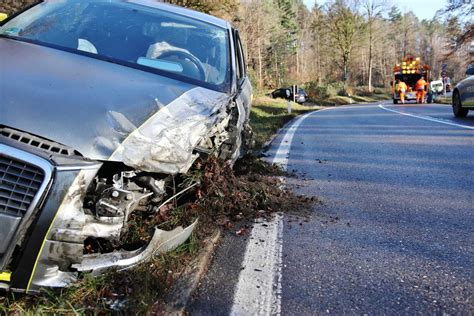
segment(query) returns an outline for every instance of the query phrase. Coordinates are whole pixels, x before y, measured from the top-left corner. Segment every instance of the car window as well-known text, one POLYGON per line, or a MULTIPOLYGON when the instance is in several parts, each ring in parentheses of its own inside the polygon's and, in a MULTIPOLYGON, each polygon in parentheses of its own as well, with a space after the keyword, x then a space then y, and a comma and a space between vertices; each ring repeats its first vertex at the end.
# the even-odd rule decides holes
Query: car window
POLYGON ((472 66, 468 68, 466 72, 466 76, 468 77, 470 76, 474 76, 474 66, 472 66))
POLYGON ((239 81, 246 77, 246 68, 244 54, 242 45, 238 31, 235 31, 234 34, 235 40, 236 60, 237 65, 236 66, 237 78, 239 81))
POLYGON ((200 81, 219 87, 227 85, 229 81, 229 40, 228 31, 220 27, 176 14, 161 10, 127 2, 102 0, 88 0, 82 1, 64 0, 62 1, 46 1, 27 11, 0 27, 0 34, 17 38, 48 44, 100 56, 141 67, 149 68, 200 81))

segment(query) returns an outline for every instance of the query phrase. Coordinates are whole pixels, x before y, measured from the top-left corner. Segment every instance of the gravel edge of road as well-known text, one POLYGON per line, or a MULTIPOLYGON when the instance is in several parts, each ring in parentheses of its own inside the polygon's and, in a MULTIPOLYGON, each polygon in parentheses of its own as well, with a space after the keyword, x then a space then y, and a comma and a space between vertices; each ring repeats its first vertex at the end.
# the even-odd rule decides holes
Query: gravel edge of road
POLYGON ((190 301, 193 294, 198 287, 202 278, 207 271, 211 262, 213 256, 222 237, 222 231, 218 228, 208 239, 204 241, 205 245, 200 251, 198 255, 186 269, 182 275, 173 286, 166 298, 166 304, 165 315, 185 315, 185 311, 190 301))

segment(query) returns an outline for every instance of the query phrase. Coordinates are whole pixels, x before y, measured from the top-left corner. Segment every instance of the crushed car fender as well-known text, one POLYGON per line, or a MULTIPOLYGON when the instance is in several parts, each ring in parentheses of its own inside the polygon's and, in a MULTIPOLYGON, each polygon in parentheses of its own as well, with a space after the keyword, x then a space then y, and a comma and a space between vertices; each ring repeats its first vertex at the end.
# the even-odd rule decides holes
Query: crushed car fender
MULTIPOLYGON (((153 236, 146 246, 133 251, 125 251, 121 250, 108 253, 84 254, 84 240, 89 237, 106 237, 111 239, 120 237, 120 233, 125 224, 128 214, 123 214, 123 217, 94 217, 87 214, 83 206, 83 201, 87 193, 87 189, 95 178, 98 170, 103 165, 99 164, 93 168, 81 170, 68 191, 49 230, 38 258, 28 288, 29 293, 45 287, 64 287, 78 280, 79 272, 91 272, 98 274, 112 268, 121 269, 129 268, 148 260, 154 255, 175 249, 189 238, 197 224, 197 220, 193 224, 186 228, 179 227, 171 231, 166 231, 155 228, 153 236)), ((137 193, 137 197, 129 199, 128 208, 132 210, 141 199, 150 197, 151 193, 143 194, 137 193)))
POLYGON ((86 169, 81 170, 76 178, 68 190, 49 229, 38 257, 35 264, 32 275, 28 285, 27 291, 36 291, 43 287, 63 287, 77 280, 77 273, 69 271, 68 267, 72 262, 82 262, 84 243, 84 238, 82 232, 85 222, 85 215, 82 208, 83 201, 88 187, 92 181, 101 165, 101 163, 94 168, 86 169))
POLYGON ((212 137, 212 131, 220 131, 212 128, 218 123, 229 118, 228 107, 232 99, 226 94, 199 87, 185 93, 167 106, 162 108, 141 126, 135 129, 110 157, 111 161, 123 161, 126 165, 139 170, 151 172, 171 174, 186 173, 199 156, 193 152, 203 139, 212 137))

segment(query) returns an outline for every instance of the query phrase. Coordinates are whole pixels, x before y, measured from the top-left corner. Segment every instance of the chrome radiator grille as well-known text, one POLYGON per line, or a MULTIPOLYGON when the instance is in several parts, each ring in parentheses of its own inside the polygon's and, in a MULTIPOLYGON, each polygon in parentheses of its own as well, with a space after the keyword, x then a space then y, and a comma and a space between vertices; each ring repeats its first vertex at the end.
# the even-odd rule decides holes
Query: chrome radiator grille
POLYGON ((52 179, 54 167, 50 162, 33 154, 5 144, 0 142, 0 271, 6 269, 17 244, 23 237, 33 220, 33 216, 52 179))
POLYGON ((30 206, 41 187, 45 177, 44 172, 40 169, 36 167, 14 159, 12 158, 0 156, 0 213, 21 217, 25 216, 30 206))

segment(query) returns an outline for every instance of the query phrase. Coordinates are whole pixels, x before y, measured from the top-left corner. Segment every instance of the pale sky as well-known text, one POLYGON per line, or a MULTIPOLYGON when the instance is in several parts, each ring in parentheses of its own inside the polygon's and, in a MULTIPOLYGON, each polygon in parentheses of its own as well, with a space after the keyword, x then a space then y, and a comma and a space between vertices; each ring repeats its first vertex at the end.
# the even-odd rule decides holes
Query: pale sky
MULTIPOLYGON (((393 0, 389 0, 389 7, 395 5, 399 7, 402 12, 413 11, 417 15, 419 19, 429 19, 433 18, 437 10, 444 8, 446 4, 446 0, 393 0)), ((326 1, 324 0, 304 0, 304 3, 311 9, 315 2, 323 5, 326 1)))

